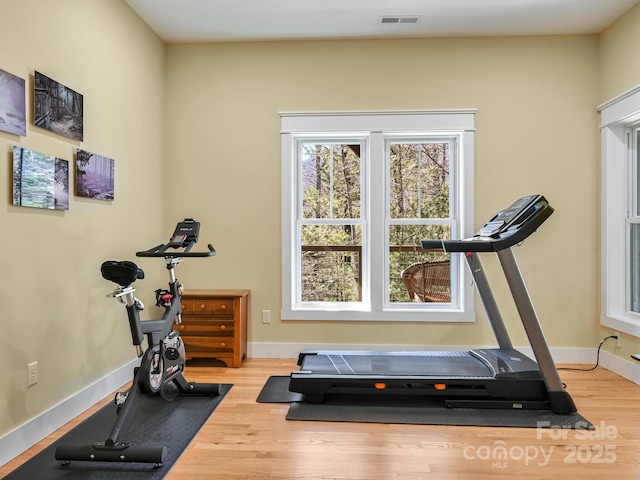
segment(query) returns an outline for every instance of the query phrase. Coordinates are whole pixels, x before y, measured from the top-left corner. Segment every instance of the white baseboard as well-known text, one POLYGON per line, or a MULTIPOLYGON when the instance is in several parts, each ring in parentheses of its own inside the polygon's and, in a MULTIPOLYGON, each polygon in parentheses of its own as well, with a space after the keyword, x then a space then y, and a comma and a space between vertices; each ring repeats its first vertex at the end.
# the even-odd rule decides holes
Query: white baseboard
POLYGON ((378 351, 413 351, 436 350, 465 350, 469 347, 449 346, 444 347, 440 346, 410 345, 378 345, 356 344, 317 344, 307 343, 303 344, 299 343, 267 343, 253 342, 248 345, 248 358, 297 358, 299 353, 306 350, 356 350, 361 351, 365 350, 378 351))
MULTIPOLYGON (((248 345, 248 357, 253 358, 297 358, 299 353, 304 350, 356 350, 361 351, 365 350, 378 351, 460 351, 469 350, 470 346, 410 345, 378 345, 356 344, 324 344, 276 343, 265 343, 253 342, 248 345)), ((552 356, 557 363, 580 363, 584 364, 595 363, 596 357, 596 348, 551 348, 552 356)), ((515 347, 529 357, 533 355, 531 347, 515 347)), ((477 348, 497 348, 494 346, 483 346, 477 348)))
MULTIPOLYGON (((287 343, 263 343, 253 342, 248 345, 248 358, 297 358, 299 353, 304 350, 359 350, 410 351, 425 351, 434 350, 441 351, 450 350, 454 351, 469 350, 469 346, 446 346, 420 345, 374 345, 352 344, 309 344, 287 343)), ((640 385, 640 363, 627 361, 626 359, 616 356, 604 350, 600 350, 600 365, 605 368, 635 383, 640 385)), ((597 348, 575 348, 551 347, 551 353, 555 362, 561 364, 572 364, 595 365, 597 357, 597 348)), ((533 353, 531 347, 515 347, 520 351, 533 359, 533 353)), ((484 346, 483 348, 496 348, 492 346, 484 346)))
POLYGON ((82 413, 131 380, 134 367, 139 364, 139 359, 135 359, 61 402, 38 416, 8 433, 0 438, 0 465, 4 465, 82 413))
POLYGON ((601 351, 601 360, 600 364, 605 368, 637 384, 640 384, 640 363, 634 361, 630 361, 624 358, 617 356, 605 351, 601 351))

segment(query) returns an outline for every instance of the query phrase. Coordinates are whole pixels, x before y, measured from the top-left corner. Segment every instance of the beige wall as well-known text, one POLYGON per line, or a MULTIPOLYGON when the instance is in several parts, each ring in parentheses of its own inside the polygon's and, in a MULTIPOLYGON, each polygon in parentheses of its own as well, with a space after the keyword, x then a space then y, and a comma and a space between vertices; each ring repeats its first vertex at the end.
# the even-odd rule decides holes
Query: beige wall
MULTIPOLYGON (((546 195, 557 211, 547 224, 516 253, 552 347, 594 347, 598 333, 598 218, 599 166, 596 104, 599 98, 598 66, 598 40, 596 36, 333 41, 171 45, 167 49, 167 134, 168 178, 176 187, 167 208, 172 216, 195 215, 211 235, 218 250, 211 273, 190 272, 189 283, 198 288, 217 287, 252 289, 250 338, 251 342, 461 345, 494 344, 481 307, 476 325, 462 325, 299 322, 278 320, 281 294, 280 111, 309 110, 477 108, 475 170, 476 228, 517 197, 534 192, 546 195), (269 308, 276 317, 270 326, 260 323, 260 311, 269 308)), ((524 346, 526 339, 511 307, 504 314, 516 331, 514 343, 524 346)), ((497 278, 499 300, 509 302, 502 278, 497 278)))
MULTIPOLYGON (((97 273, 101 262, 109 258, 131 258, 133 251, 162 242, 177 219, 192 215, 202 222, 202 240, 213 243, 220 253, 211 260, 187 260, 179 273, 187 288, 251 288, 250 342, 469 345, 493 342, 480 305, 477 324, 464 325, 280 322, 280 175, 279 110, 477 108, 476 165, 476 226, 516 197, 533 192, 546 194, 557 213, 516 253, 550 344, 555 347, 592 347, 605 333, 599 326, 599 214, 599 153, 597 104, 640 83, 638 6, 600 36, 249 43, 165 46, 121 0, 3 1, 0 5, 0 41, 4 46, 1 68, 26 79, 30 93, 36 69, 85 95, 85 139, 80 145, 32 126, 32 101, 28 102, 28 130, 26 138, 0 132, 7 165, 0 191, 6 202, 0 213, 0 254, 6 276, 0 299, 5 348, 0 349, 4 375, 0 390, 0 436, 38 415, 129 361, 134 356, 121 306, 104 297, 111 287, 97 273), (116 159, 116 200, 108 203, 71 198, 69 212, 42 211, 10 206, 11 150, 14 144, 71 160, 78 146, 116 159), (39 361, 40 382, 26 389, 26 363, 39 361), (272 310, 274 323, 262 326, 259 311, 272 310)), ((138 292, 145 301, 164 274, 152 260, 139 261, 151 277, 138 292)), ((497 291, 498 301, 509 301, 503 285, 497 291)), ((524 334, 517 328, 515 344, 526 344, 524 334)), ((513 307, 504 315, 515 328, 513 307)), ((495 274, 495 261, 487 267, 495 274)))
MULTIPOLYGON (((640 84, 640 3, 601 34, 599 44, 600 56, 599 73, 601 84, 599 102, 601 104, 635 87, 640 84)), ((626 334, 621 334, 621 349, 614 351, 616 355, 628 360, 630 354, 640 352, 640 339, 626 334)), ((603 328, 600 334, 602 338, 613 333, 610 329, 603 328)))
MULTIPOLYGON (((52 3, 38 0, 3 0, 0 4, 0 43, 3 47, 0 68, 27 80, 27 135, 22 137, 0 132, 3 165, 0 186, 0 255, 3 278, 0 296, 2 333, 0 399, 0 436, 55 405, 135 358, 124 308, 105 296, 113 287, 99 275, 100 263, 107 259, 131 258, 134 250, 159 244, 171 232, 164 232, 161 214, 164 201, 163 129, 164 109, 164 45, 124 2, 109 0, 60 0, 52 3), (15 145, 67 159, 72 173, 75 149, 79 147, 115 159, 115 200, 109 203, 71 197, 68 211, 47 211, 11 205, 11 181, 12 149, 15 145), (33 74, 37 70, 84 95, 84 142, 75 142, 33 126, 33 74), (27 389, 27 362, 39 363, 39 383, 27 389)), ((147 261, 144 265, 153 277, 155 268, 147 261)), ((164 276, 162 264, 156 269, 164 276)), ((150 291, 159 285, 148 284, 150 291)))
POLYGON ((640 4, 638 4, 601 34, 599 43, 600 57, 600 64, 599 73, 601 84, 600 104, 607 101, 640 84, 640 43, 640 4))

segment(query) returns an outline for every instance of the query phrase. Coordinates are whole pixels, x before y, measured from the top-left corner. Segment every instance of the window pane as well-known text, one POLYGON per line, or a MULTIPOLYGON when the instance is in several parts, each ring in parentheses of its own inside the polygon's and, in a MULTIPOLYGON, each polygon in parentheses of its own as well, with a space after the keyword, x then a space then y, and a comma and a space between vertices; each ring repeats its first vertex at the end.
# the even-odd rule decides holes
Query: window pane
MULTIPOLYGON (((630 281, 629 285, 630 291, 630 310, 640 314, 640 224, 632 223, 630 231, 631 236, 630 241, 630 281)), ((636 136, 633 148, 634 150, 636 174, 635 185, 636 209, 635 216, 640 216, 640 152, 638 147, 640 144, 640 129, 635 132, 636 136)))
POLYGON ((325 219, 330 218, 360 218, 360 145, 303 143, 302 147, 303 203, 303 218, 325 219))
POLYGON ((301 302, 357 302, 362 300, 361 284, 362 270, 361 260, 362 244, 362 229, 360 225, 343 224, 345 225, 302 225, 301 302))
POLYGON ((449 218, 449 143, 394 143, 389 145, 390 171, 390 218, 449 218))
POLYGON ((640 224, 631 224, 631 246, 630 250, 631 258, 631 272, 630 277, 631 303, 630 308, 632 312, 640 313, 640 224))
POLYGON ((635 187, 636 195, 636 216, 640 216, 640 146, 640 130, 636 130, 636 140, 634 148, 635 152, 636 178, 636 183, 635 187))
POLYGON ((449 263, 450 256, 443 252, 426 252, 422 248, 419 240, 428 239, 450 239, 450 225, 392 225, 389 230, 389 274, 390 302, 440 302, 449 303, 451 299, 451 285, 449 263))

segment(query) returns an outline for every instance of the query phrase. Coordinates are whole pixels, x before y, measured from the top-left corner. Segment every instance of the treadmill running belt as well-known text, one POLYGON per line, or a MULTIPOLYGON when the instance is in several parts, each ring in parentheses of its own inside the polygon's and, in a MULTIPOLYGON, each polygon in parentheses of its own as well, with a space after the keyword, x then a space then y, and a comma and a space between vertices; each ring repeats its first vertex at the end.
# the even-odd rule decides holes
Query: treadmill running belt
POLYGON ((300 370, 309 372, 313 374, 345 375, 420 376, 449 376, 472 377, 493 377, 494 375, 491 369, 481 361, 472 356, 467 352, 438 352, 434 355, 429 352, 419 352, 422 354, 415 354, 397 356, 385 354, 378 355, 371 353, 366 355, 358 354, 336 354, 310 355, 306 356, 300 370))

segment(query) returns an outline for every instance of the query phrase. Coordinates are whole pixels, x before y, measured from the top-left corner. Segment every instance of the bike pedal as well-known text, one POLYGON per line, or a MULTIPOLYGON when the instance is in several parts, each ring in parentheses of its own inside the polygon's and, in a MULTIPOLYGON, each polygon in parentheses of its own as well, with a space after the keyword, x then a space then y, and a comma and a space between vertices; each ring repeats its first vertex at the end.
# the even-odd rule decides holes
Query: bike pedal
POLYGON ((130 392, 126 391, 124 392, 117 392, 115 395, 114 402, 117 407, 121 407, 125 403, 129 393, 130 392))

